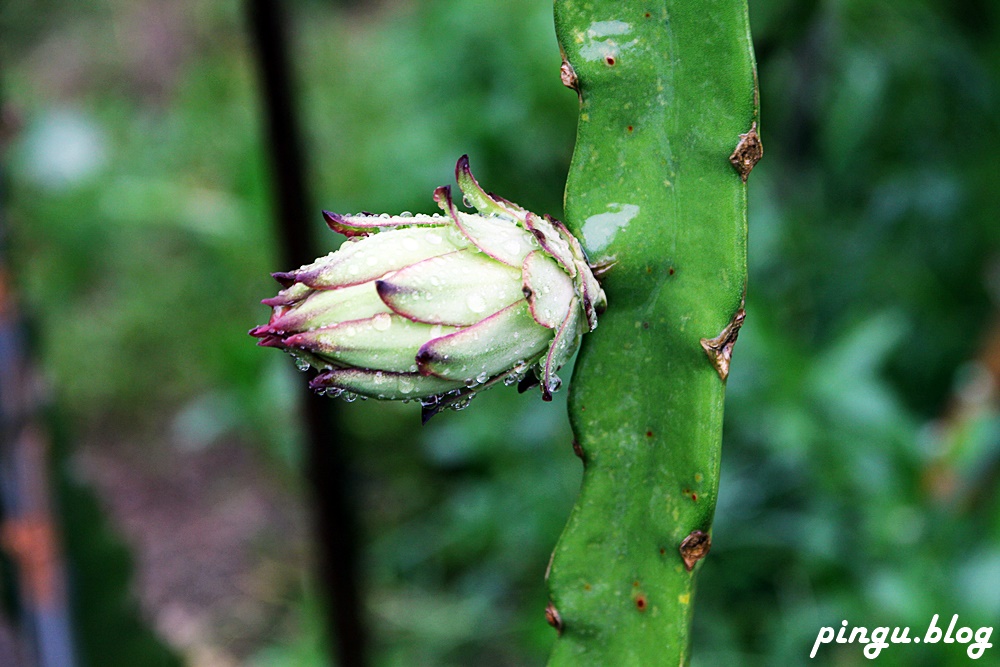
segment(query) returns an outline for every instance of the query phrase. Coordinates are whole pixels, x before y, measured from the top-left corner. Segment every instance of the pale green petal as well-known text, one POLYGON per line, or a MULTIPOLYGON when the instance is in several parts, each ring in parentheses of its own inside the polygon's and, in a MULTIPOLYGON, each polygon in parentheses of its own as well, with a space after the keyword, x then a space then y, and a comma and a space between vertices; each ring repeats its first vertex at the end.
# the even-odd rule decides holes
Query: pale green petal
POLYGON ((475 208, 485 216, 499 216, 506 217, 512 220, 523 220, 526 210, 511 202, 490 195, 483 190, 471 172, 468 156, 462 156, 456 166, 456 180, 461 191, 465 202, 475 208))
POLYGON ((378 293, 387 306, 397 313, 411 319, 422 322, 460 326, 471 325, 523 298, 521 271, 500 263, 472 249, 467 249, 435 257, 405 268, 377 282, 378 293))
POLYGON ((575 259, 571 247, 554 226, 551 219, 540 217, 532 213, 528 213, 525 223, 527 229, 532 232, 541 246, 547 253, 555 258, 571 277, 576 277, 577 271, 575 259))
POLYGON ((462 382, 447 380, 433 376, 425 376, 415 373, 398 373, 352 368, 348 369, 334 369, 321 373, 309 384, 316 390, 341 390, 373 398, 391 400, 420 399, 440 394, 447 391, 464 387, 462 382))
POLYGON ((294 279, 315 288, 328 288, 358 284, 379 278, 390 272, 434 256, 454 251, 468 246, 469 242, 458 230, 450 227, 421 227, 393 230, 346 242, 335 252, 291 274, 294 279))
POLYGON ((446 226, 450 224, 448 219, 437 214, 429 215, 424 214, 391 216, 384 214, 371 214, 345 215, 324 211, 323 216, 329 227, 334 231, 350 236, 365 236, 385 230, 413 226, 446 226))
POLYGON ((553 336, 553 331, 537 324, 530 314, 527 301, 522 300, 474 325, 449 335, 431 341, 422 347, 416 357, 421 372, 448 379, 471 379, 481 382, 526 362, 532 361, 544 353, 553 336))
POLYGON ((301 349, 328 360, 335 365, 346 365, 375 370, 402 372, 415 372, 417 368, 415 358, 418 350, 429 341, 456 331, 454 327, 417 323, 400 316, 381 313, 369 319, 348 321, 334 326, 301 333, 288 337, 285 342, 288 347, 301 349))
POLYGON ((269 324, 274 332, 287 332, 302 331, 329 326, 345 321, 370 318, 378 313, 387 313, 391 312, 378 295, 374 282, 367 282, 359 285, 323 290, 312 290, 309 296, 269 324))
POLYGON ((579 298, 574 297, 571 301, 566 317, 557 330, 544 361, 542 378, 543 398, 550 399, 551 393, 559 389, 560 381, 556 373, 572 356, 578 348, 583 333, 582 328, 583 315, 579 298))
POLYGON ((533 250, 538 248, 539 244, 533 235, 512 222, 500 217, 486 217, 476 214, 456 212, 455 224, 462 233, 477 247, 495 260, 514 267, 520 267, 526 255, 533 250))
POLYGON ((480 214, 471 214, 459 212, 456 208, 452 199, 450 186, 442 186, 435 193, 435 198, 444 211, 449 214, 455 225, 467 238, 474 245, 487 255, 510 266, 520 268, 525 256, 539 245, 533 234, 522 228, 510 218, 496 215, 485 216, 480 214))
POLYGON ((575 293, 573 281, 555 260, 542 251, 538 250, 530 253, 526 256, 523 266, 523 291, 528 301, 532 316, 541 325, 551 329, 556 328, 565 320, 575 293))

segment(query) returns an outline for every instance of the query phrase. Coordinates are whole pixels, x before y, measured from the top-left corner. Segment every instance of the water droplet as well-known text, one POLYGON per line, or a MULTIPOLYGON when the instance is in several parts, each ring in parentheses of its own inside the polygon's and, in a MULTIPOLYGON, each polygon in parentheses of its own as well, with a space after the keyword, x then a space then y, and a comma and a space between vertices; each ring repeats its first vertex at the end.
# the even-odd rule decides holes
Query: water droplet
POLYGON ((407 237, 403 239, 401 246, 408 251, 413 251, 417 249, 419 245, 415 239, 407 237))
POLYGON ((398 382, 398 389, 401 394, 408 394, 412 392, 415 387, 415 383, 411 380, 409 378, 401 377, 398 382))
POLYGON ((467 195, 463 195, 463 204, 468 208, 473 208, 473 204, 469 196, 467 195))
POLYGON ((407 218, 411 217, 413 216, 412 212, 408 211, 404 211, 400 213, 400 217, 407 218))
POLYGON ((371 321, 373 329, 377 331, 386 331, 391 327, 392 321, 392 316, 388 313, 383 312, 375 315, 371 321))
POLYGON ((473 398, 476 394, 468 394, 468 395, 452 404, 450 407, 452 409, 458 411, 465 409, 471 402, 473 398))
POLYGON ((486 309, 486 303, 482 296, 475 294, 470 294, 467 299, 467 305, 470 311, 474 313, 483 313, 486 309))
POLYGON ((504 247, 506 251, 513 255, 519 254, 521 249, 521 245, 520 240, 515 238, 507 242, 504 247))
POLYGON ((426 235, 426 241, 433 245, 439 245, 442 241, 442 237, 435 233, 426 235))
POLYGON ((382 219, 389 219, 390 217, 391 216, 387 213, 383 213, 378 216, 378 217, 382 219))
POLYGON ((300 357, 295 357, 295 362, 296 368, 300 371, 306 371, 310 369, 310 364, 307 360, 300 357))
POLYGON ((476 377, 476 381, 480 384, 482 384, 486 382, 489 378, 489 374, 487 372, 483 371, 476 377))
POLYGON ((358 395, 351 392, 346 392, 346 391, 341 394, 341 397, 347 402, 353 402, 358 399, 358 395))

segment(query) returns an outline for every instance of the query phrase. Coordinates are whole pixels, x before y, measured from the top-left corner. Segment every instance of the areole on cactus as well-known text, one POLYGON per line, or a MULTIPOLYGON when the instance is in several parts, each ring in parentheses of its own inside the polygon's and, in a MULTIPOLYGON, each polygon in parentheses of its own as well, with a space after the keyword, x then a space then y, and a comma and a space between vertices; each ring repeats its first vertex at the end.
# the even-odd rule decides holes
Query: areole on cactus
POLYGON ((273 308, 269 322, 250 331, 260 345, 280 348, 294 355, 300 368, 319 371, 309 385, 323 394, 395 400, 421 400, 426 419, 444 407, 462 407, 478 392, 498 382, 520 383, 522 390, 537 382, 546 401, 561 385, 557 372, 578 348, 582 334, 594 329, 607 301, 579 242, 559 220, 537 215, 505 199, 485 192, 471 173, 466 155, 456 164, 456 178, 465 204, 478 212, 458 211, 448 186, 438 187, 433 196, 444 214, 425 215, 323 214, 330 228, 350 238, 340 249, 294 271, 272 274, 284 289, 263 303, 273 308))

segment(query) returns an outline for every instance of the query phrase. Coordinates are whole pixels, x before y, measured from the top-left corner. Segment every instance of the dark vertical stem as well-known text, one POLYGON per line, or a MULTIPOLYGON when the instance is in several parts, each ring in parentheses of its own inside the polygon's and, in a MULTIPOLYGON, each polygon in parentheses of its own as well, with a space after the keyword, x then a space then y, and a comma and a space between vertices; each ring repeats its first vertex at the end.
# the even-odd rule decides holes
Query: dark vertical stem
MULTIPOLYGON (((42 667, 74 667, 76 658, 59 524, 54 517, 49 454, 51 439, 43 417, 44 397, 40 380, 29 356, 29 343, 24 320, 20 313, 7 260, 7 230, 3 211, 4 169, 0 162, 0 520, 0 546, 12 559, 18 579, 18 602, 25 653, 24 662, 42 667)), ((3 101, 0 97, 0 161, 5 133, 3 101)))
MULTIPOLYGON (((357 524, 351 491, 352 482, 342 449, 344 440, 335 417, 336 404, 313 394, 302 384, 307 448, 306 471, 313 489, 315 533, 318 547, 320 577, 328 594, 331 640, 337 647, 338 663, 346 667, 366 665, 366 629, 363 621, 358 581, 357 524)), ((312 214, 306 184, 306 163, 293 100, 294 90, 284 16, 276 0, 248 0, 246 7, 253 36, 274 186, 275 207, 284 267, 293 268, 312 261, 315 254, 310 236, 312 214)))

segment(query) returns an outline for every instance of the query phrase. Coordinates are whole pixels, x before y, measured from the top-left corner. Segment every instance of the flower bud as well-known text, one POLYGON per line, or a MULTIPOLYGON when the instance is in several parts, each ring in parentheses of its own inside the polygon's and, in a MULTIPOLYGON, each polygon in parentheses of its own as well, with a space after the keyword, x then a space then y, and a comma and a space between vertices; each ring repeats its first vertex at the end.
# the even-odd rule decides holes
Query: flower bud
POLYGON ((293 354, 300 368, 318 370, 309 386, 325 394, 422 401, 425 419, 445 407, 462 408, 475 393, 498 382, 528 386, 539 382, 545 401, 561 384, 556 372, 574 354, 583 333, 594 329, 606 300, 579 243, 560 221, 534 214, 513 203, 483 191, 471 173, 466 155, 456 165, 456 176, 465 204, 479 211, 472 213, 457 210, 448 185, 437 189, 434 197, 444 214, 395 216, 366 214, 347 216, 323 212, 329 227, 350 237, 339 250, 294 271, 272 274, 284 289, 263 303, 274 308, 269 322, 250 331, 262 346, 277 347, 293 354))

